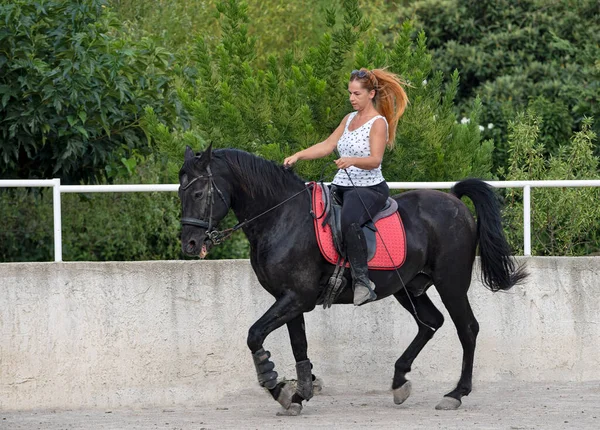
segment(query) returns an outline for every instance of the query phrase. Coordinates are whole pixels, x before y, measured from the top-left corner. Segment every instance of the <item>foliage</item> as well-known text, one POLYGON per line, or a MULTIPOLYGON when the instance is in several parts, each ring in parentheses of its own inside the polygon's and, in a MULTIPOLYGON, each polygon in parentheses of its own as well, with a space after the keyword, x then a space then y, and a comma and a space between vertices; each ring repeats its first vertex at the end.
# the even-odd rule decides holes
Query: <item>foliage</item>
POLYGON ((138 125, 143 106, 151 105, 165 121, 171 121, 176 109, 165 102, 169 94, 169 66, 171 55, 148 38, 134 44, 122 33, 116 17, 106 11, 106 2, 102 0, 84 0, 76 2, 17 0, 0 4, 0 41, 3 48, 0 52, 0 177, 36 178, 61 177, 65 183, 94 179, 103 176, 105 167, 128 155, 134 149, 147 150, 147 144, 138 125))
POLYGON ((7 262, 48 261, 53 260, 53 224, 52 191, 27 190, 22 188, 10 189, 0 188, 0 210, 3 220, 3 227, 0 231, 0 262, 7 262))
POLYGON ((213 17, 215 13, 214 0, 148 0, 144 1, 130 0, 108 0, 109 5, 136 39, 141 39, 145 37, 151 37, 163 47, 172 51, 185 50, 198 34, 212 34, 217 32, 217 26, 213 17))
MULTIPOLYGON (((543 141, 545 154, 556 154, 560 146, 568 143, 572 130, 580 130, 584 116, 600 117, 600 12, 600 3, 596 0, 565 0, 550 2, 539 0, 514 1, 510 0, 419 0, 403 11, 400 16, 415 16, 419 27, 426 30, 434 56, 433 65, 446 73, 458 69, 463 77, 457 95, 460 109, 464 112, 477 96, 482 101, 481 124, 485 126, 484 137, 495 139, 495 167, 504 166, 507 159, 507 125, 521 111, 532 107, 543 120, 540 124, 540 137, 543 141)), ((594 130, 598 133, 600 126, 597 121, 594 130)))
MULTIPOLYGON (((600 188, 595 187, 583 188, 532 188, 532 205, 531 209, 532 231, 532 255, 583 255, 600 251, 600 229, 598 221, 600 217, 600 188)), ((593 153, 594 142, 597 136, 592 130, 592 120, 584 119, 581 131, 574 134, 569 145, 561 146, 556 154, 546 160, 544 144, 540 138, 541 118, 530 110, 509 123, 509 165, 505 173, 508 180, 588 179, 599 178, 598 169, 600 161, 593 153)), ((522 231, 523 213, 522 190, 510 189, 507 193, 507 201, 506 218, 512 226, 508 233, 509 239, 516 249, 523 247, 522 231)))
MULTIPOLYGON (((185 51, 201 35, 210 41, 219 37, 220 27, 214 17, 218 0, 150 0, 142 2, 131 0, 109 0, 110 5, 137 37, 153 37, 171 51, 185 51)), ((331 0, 309 0, 297 1, 271 0, 267 3, 262 0, 245 0, 245 13, 252 24, 248 29, 249 35, 256 38, 257 57, 265 61, 269 55, 284 51, 294 44, 301 46, 310 46, 318 43, 320 36, 328 30, 325 20, 320 19, 332 5, 331 0)), ((390 29, 396 26, 394 13, 389 13, 408 0, 392 2, 384 0, 360 0, 358 4, 364 15, 378 25, 367 31, 373 35, 381 28, 390 29)))
MULTIPOLYGON (((156 193, 63 194, 61 200, 63 257, 64 261, 86 261, 176 259, 181 256, 179 241, 179 201, 175 193, 156 193)), ((53 235, 52 190, 3 189, 0 193, 0 211, 3 215, 4 226, 0 233, 0 261, 48 261, 54 258, 53 235)), ((140 180, 146 182, 157 182, 153 174, 136 169, 135 176, 128 177, 125 182, 130 183, 140 180)))
MULTIPOLYGON (((398 127, 396 149, 384 155, 384 174, 389 181, 455 180, 469 176, 492 178, 492 150, 500 176, 510 179, 586 179, 598 177, 598 159, 592 154, 599 122, 584 120, 585 115, 598 117, 600 70, 598 3, 592 0, 563 0, 549 4, 540 0, 511 1, 435 0, 402 1, 368 0, 270 2, 267 8, 262 0, 148 0, 81 0, 77 2, 16 0, 0 2, 0 177, 62 177, 63 182, 176 183, 185 145, 202 150, 210 141, 217 147, 238 147, 280 163, 287 155, 325 139, 351 109, 345 92, 350 69, 361 67, 387 67, 407 80, 410 104, 398 127)), ((179 258, 179 201, 173 193, 63 194, 63 247, 65 260, 131 260, 179 258)), ((536 255, 579 255, 599 250, 598 189, 533 189, 533 250, 536 255)), ((51 194, 47 191, 0 190, 0 209, 7 227, 0 232, 0 261, 51 260, 53 255, 51 194)), ((522 247, 522 191, 508 190, 506 215, 512 227, 507 233, 516 249, 522 247)), ((298 163, 295 171, 306 179, 331 178, 335 170, 332 158, 298 163)), ((229 241, 211 251, 211 258, 239 258, 247 256, 248 244, 238 232, 229 241)), ((230 214, 221 228, 236 223, 230 214)))
MULTIPOLYGON (((184 118, 187 126, 171 129, 152 110, 148 110, 144 123, 146 131, 155 143, 155 153, 165 154, 178 168, 186 143, 198 150, 211 141, 215 147, 236 147, 281 162, 286 155, 325 139, 351 109, 346 93, 349 71, 360 66, 383 67, 400 74, 412 84, 407 88, 411 103, 399 127, 397 150, 387 155, 385 168, 387 180, 441 180, 472 175, 489 177, 491 143, 480 141, 480 132, 474 121, 468 125, 457 124, 453 110, 453 101, 458 83, 458 75, 454 74, 451 83, 443 86, 441 73, 432 73, 424 33, 412 38, 413 27, 407 21, 395 43, 394 50, 388 51, 374 38, 365 36, 371 23, 364 18, 356 0, 344 0, 341 12, 343 19, 338 23, 336 12, 329 10, 325 17, 330 32, 324 34, 316 45, 301 49, 296 47, 277 56, 271 54, 263 67, 258 59, 255 38, 250 36, 246 9, 238 1, 224 1, 217 4, 220 15, 221 37, 212 44, 203 37, 197 40, 190 65, 184 70, 177 88, 184 110, 189 114, 184 118)), ((332 158, 298 164, 297 172, 306 179, 318 179, 325 167, 327 175, 334 173, 332 158)), ((175 177, 176 167, 166 168, 175 177)), ((476 117, 480 106, 476 103, 473 113, 476 117)))

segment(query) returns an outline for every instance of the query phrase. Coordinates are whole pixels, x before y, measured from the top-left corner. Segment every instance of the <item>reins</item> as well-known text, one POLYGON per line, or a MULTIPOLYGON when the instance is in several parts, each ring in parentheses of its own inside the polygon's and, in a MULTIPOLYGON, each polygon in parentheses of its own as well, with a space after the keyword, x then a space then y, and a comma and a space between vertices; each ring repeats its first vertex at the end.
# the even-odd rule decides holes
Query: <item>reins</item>
MULTIPOLYGON (((416 320, 420 323, 432 330, 433 332, 437 331, 435 328, 424 322, 420 319, 417 313, 416 308, 411 297, 407 288, 400 274, 399 270, 395 266, 394 270, 397 276, 400 281, 410 303, 413 311, 413 315, 416 320)), ((377 234, 378 234, 382 244, 391 261, 393 261, 391 254, 381 234, 377 228, 376 230, 377 234)), ((363 207, 369 217, 370 221, 374 224, 372 216, 362 198, 358 192, 357 194, 363 207)), ((346 169, 343 169, 347 176, 353 188, 357 188, 353 182, 351 178, 346 169)))
MULTIPOLYGON (((306 185, 302 190, 294 194, 288 198, 263 212, 249 219, 242 222, 238 222, 234 227, 220 231, 215 230, 210 233, 207 233, 207 235, 213 244, 216 245, 222 243, 226 239, 230 237, 234 232, 238 230, 244 226, 268 213, 281 206, 291 200, 305 191, 310 195, 309 187, 313 186, 311 182, 310 184, 306 185)), ((313 214, 312 207, 310 213, 313 214)))

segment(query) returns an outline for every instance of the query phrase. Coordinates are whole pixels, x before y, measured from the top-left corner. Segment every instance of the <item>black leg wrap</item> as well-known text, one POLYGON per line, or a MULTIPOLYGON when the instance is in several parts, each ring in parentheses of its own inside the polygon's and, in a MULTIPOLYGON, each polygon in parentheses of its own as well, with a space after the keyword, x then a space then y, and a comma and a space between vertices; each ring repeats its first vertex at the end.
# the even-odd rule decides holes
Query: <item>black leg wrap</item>
POLYGON ((270 390, 276 387, 278 374, 273 370, 275 366, 273 362, 269 360, 270 356, 270 352, 264 350, 264 348, 262 348, 253 354, 253 358, 257 373, 258 381, 261 386, 266 388, 270 390))
POLYGON ((286 383, 280 382, 274 388, 269 390, 270 393, 274 400, 278 400, 279 396, 280 397, 282 389, 286 383))
POLYGON ((300 396, 306 400, 312 399, 313 395, 312 367, 309 359, 296 363, 297 381, 297 392, 300 396))

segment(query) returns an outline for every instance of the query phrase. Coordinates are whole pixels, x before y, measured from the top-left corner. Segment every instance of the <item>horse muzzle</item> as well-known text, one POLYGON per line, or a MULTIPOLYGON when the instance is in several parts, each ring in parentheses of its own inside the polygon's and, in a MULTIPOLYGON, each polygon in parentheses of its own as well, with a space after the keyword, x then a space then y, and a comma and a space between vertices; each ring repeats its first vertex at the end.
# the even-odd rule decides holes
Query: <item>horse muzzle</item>
POLYGON ((200 259, 204 259, 214 244, 209 240, 205 240, 200 242, 194 239, 190 239, 185 244, 182 249, 184 253, 189 256, 196 256, 200 258, 200 259))

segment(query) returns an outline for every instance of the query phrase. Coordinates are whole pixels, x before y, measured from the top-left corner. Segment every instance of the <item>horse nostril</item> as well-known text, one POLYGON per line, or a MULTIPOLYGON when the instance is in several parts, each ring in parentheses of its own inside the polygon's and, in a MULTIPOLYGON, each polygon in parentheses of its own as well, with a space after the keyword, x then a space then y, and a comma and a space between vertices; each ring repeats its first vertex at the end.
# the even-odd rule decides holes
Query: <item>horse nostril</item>
POLYGON ((187 248, 188 252, 192 252, 195 249, 196 245, 196 241, 194 240, 190 240, 188 243, 187 248))

